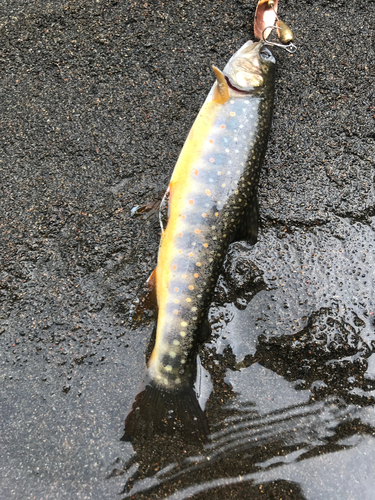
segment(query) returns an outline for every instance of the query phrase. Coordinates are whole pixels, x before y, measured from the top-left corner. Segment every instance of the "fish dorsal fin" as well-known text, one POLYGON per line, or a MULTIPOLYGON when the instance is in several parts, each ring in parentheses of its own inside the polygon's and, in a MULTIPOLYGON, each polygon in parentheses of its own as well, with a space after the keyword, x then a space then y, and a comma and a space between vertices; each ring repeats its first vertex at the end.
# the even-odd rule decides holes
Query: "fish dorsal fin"
POLYGON ((213 70, 215 74, 217 81, 217 85, 216 85, 214 90, 213 101, 214 101, 220 104, 224 104, 229 98, 229 88, 224 75, 217 67, 213 66, 213 70))

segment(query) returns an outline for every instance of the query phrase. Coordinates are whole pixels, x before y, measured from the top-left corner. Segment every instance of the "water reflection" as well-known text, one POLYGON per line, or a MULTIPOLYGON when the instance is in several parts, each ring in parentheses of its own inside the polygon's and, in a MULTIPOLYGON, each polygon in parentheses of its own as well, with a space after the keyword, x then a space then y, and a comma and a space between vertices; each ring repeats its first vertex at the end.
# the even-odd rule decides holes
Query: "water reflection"
POLYGON ((357 254, 339 251, 345 244, 326 233, 324 247, 332 251, 329 267, 335 266, 337 272, 323 276, 324 260, 319 261, 319 250, 315 250, 313 268, 309 270, 310 255, 297 250, 303 243, 317 235, 306 236, 301 243, 300 235, 289 235, 286 255, 280 255, 278 243, 268 244, 273 237, 270 233, 254 247, 236 243, 230 250, 209 316, 213 331, 212 339, 200 349, 197 389, 208 419, 211 433, 207 444, 187 442, 182 429, 178 429, 172 434, 155 434, 151 439, 134 441, 134 456, 127 466, 111 473, 124 476, 123 498, 191 498, 204 499, 214 494, 216 498, 316 498, 331 487, 332 494, 324 493, 326 498, 344 498, 359 485, 374 477, 375 411, 375 363, 372 351, 374 339, 373 323, 373 298, 368 286, 372 275, 366 266, 353 278, 345 289, 335 288, 334 283, 343 281, 351 269, 342 265, 343 254, 352 260, 352 267, 357 268, 357 254), (362 301, 349 299, 350 290, 356 290, 362 301), (279 284, 275 283, 275 261, 277 264, 279 284), (304 269, 298 282, 295 269, 304 269), (357 481, 350 481, 354 470, 357 481), (305 269, 311 274, 306 282, 305 269))
POLYGON ((347 449, 356 444, 352 437, 359 434, 372 436, 375 432, 375 427, 361 422, 358 406, 346 403, 342 398, 330 396, 315 402, 310 391, 297 391, 289 381, 257 363, 239 371, 219 369, 206 408, 211 427, 210 441, 205 446, 186 442, 184 435, 177 432, 171 435, 155 435, 153 440, 134 442, 135 456, 125 469, 113 471, 113 475, 128 474, 122 498, 161 498, 178 490, 174 498, 190 498, 194 494, 200 494, 196 498, 206 498, 204 493, 213 490, 216 494, 223 488, 222 495, 231 493, 239 498, 247 498, 244 493, 249 494, 248 498, 271 498, 273 494, 289 491, 287 498, 305 498, 297 484, 275 480, 259 489, 257 482, 257 473, 280 466, 347 449), (244 401, 244 386, 252 392, 252 401, 244 401))

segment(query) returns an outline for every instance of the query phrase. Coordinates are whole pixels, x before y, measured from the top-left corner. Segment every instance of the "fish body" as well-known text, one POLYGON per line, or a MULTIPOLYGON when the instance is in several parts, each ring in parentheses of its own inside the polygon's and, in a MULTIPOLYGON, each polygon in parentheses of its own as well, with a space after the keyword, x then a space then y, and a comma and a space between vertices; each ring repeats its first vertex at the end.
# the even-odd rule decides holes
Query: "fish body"
MULTIPOLYGON (((262 73, 263 85, 247 91, 239 92, 229 87, 229 98, 222 104, 214 99, 216 83, 207 98, 189 134, 176 165, 170 183, 170 213, 168 223, 161 241, 156 272, 158 315, 156 342, 148 367, 151 376, 157 384, 167 389, 177 389, 183 382, 184 369, 197 333, 205 317, 220 270, 229 245, 235 237, 237 229, 243 224, 243 219, 250 216, 257 222, 257 213, 254 209, 261 165, 265 152, 270 126, 273 106, 274 76, 272 57, 267 50, 267 76, 262 73)), ((244 46, 259 52, 262 44, 253 44, 244 46)))
POLYGON ((236 239, 249 239, 253 244, 256 240, 258 214, 256 196, 261 164, 264 157, 272 117, 275 71, 275 61, 269 50, 261 43, 247 42, 230 60, 222 72, 214 68, 217 78, 190 131, 173 172, 169 187, 169 219, 161 239, 155 276, 158 316, 155 345, 148 363, 147 376, 149 386, 164 393, 185 393, 192 388, 194 376, 194 346, 204 323, 212 296, 229 244, 236 239))

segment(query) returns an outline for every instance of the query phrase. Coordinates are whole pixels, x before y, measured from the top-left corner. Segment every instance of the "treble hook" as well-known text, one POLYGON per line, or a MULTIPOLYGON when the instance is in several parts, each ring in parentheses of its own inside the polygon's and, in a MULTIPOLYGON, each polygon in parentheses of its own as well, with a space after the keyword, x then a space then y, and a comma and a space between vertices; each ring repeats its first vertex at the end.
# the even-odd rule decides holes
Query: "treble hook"
POLYGON ((280 30, 283 28, 276 26, 267 26, 262 32, 262 40, 263 44, 276 46, 282 48, 290 53, 295 53, 297 49, 297 48, 292 42, 287 45, 285 45, 269 41, 264 38, 264 32, 268 29, 272 29, 270 30, 276 29, 280 30))

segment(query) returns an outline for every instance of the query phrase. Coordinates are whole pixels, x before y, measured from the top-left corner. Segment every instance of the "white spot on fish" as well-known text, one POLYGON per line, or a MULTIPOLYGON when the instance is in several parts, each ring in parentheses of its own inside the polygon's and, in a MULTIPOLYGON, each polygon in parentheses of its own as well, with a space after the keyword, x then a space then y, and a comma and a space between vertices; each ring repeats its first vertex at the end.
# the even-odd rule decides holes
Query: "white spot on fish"
POLYGON ((173 344, 177 346, 179 346, 180 345, 180 341, 176 339, 174 341, 173 339, 173 344))
POLYGON ((185 327, 189 324, 187 322, 183 321, 179 324, 181 324, 181 326, 185 327))
POLYGON ((176 356, 176 352, 172 351, 171 351, 168 353, 170 357, 174 359, 176 356))
POLYGON ((165 369, 167 372, 171 372, 172 370, 172 366, 171 365, 167 365, 166 367, 165 365, 165 369))
POLYGON ((180 331, 180 335, 181 337, 185 337, 186 336, 186 332, 182 331, 180 331))
POLYGON ((180 384, 181 382, 180 378, 176 378, 175 381, 176 384, 180 384))

